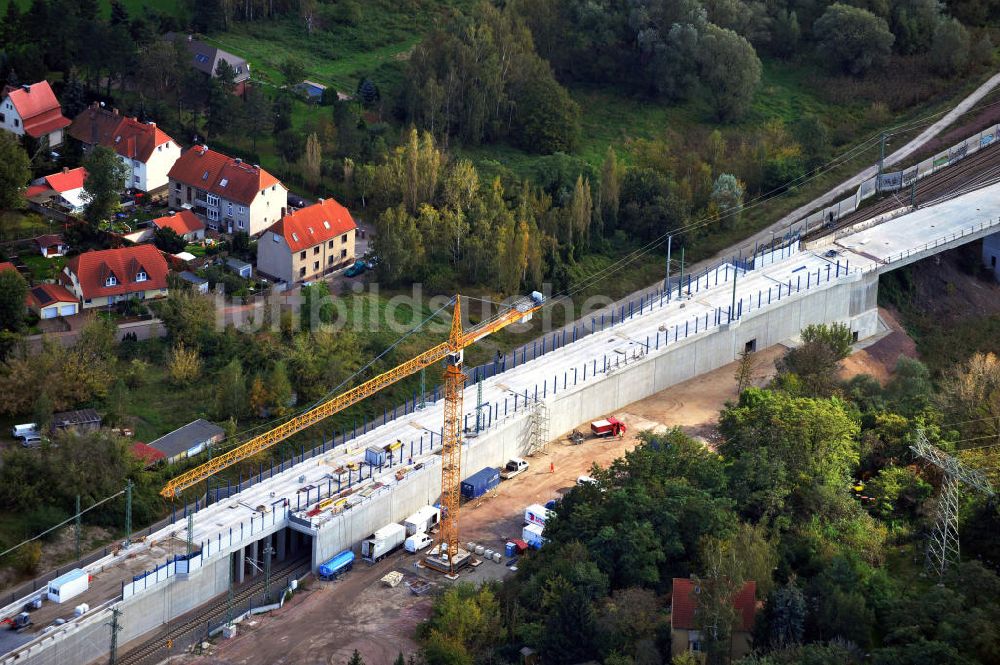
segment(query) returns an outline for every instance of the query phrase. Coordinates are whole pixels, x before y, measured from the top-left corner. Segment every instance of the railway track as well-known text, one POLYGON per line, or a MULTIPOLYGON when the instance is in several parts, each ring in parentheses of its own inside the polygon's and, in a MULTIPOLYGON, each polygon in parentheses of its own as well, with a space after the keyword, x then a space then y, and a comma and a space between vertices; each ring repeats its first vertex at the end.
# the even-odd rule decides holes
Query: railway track
MULTIPOLYGON (((159 635, 144 643, 117 657, 116 661, 117 665, 137 665, 148 662, 159 662, 176 651, 180 642, 197 630, 204 628, 206 624, 217 621, 225 615, 230 605, 228 598, 223 598, 221 601, 214 603, 178 625, 171 626, 166 633, 159 635), (148 660, 156 656, 156 660, 148 660)), ((306 569, 310 564, 310 556, 296 558, 272 572, 272 588, 275 581, 292 573, 298 569, 306 569)), ((233 606, 239 605, 263 591, 265 581, 261 579, 234 594, 232 602, 233 606)))
MULTIPOLYGON (((934 202, 943 197, 962 191, 972 190, 1000 179, 1000 148, 990 146, 974 153, 951 167, 918 181, 914 199, 918 206, 934 202)), ((910 205, 911 193, 908 187, 887 195, 862 209, 838 220, 832 225, 819 228, 809 234, 806 239, 813 239, 821 237, 887 212, 910 205)))

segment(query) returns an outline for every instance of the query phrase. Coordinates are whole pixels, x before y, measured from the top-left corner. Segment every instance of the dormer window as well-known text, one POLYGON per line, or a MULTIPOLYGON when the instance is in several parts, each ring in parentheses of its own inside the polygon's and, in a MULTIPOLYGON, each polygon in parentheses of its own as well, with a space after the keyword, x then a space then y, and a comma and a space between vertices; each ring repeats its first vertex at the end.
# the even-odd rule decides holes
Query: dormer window
POLYGON ((228 183, 228 179, 227 178, 223 178, 220 182, 220 187, 226 187, 228 183))
POLYGON ((323 223, 323 224, 326 229, 330 229, 330 225, 328 221, 324 220, 323 223))
POLYGON ((146 272, 141 270, 136 274, 136 278, 135 281, 138 282, 142 282, 147 281, 148 277, 146 272))
POLYGON ((202 179, 203 181, 208 179, 209 173, 210 172, 206 171, 203 174, 202 179))
POLYGON ((120 142, 122 137, 119 135, 114 139, 114 143, 116 144, 120 142))
POLYGON ((293 240, 296 242, 300 241, 299 240, 297 233, 293 232, 292 235, 293 240))
POLYGON ((105 287, 112 287, 117 285, 117 278, 113 275, 109 275, 105 281, 105 287))

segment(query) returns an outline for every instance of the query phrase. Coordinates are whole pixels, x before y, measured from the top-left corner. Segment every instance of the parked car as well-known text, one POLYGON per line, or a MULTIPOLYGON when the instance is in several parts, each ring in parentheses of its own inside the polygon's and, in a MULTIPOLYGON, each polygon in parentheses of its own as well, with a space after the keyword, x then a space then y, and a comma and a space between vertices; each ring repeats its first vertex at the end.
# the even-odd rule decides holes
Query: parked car
POLYGON ((24 424, 15 425, 12 429, 12 436, 16 439, 26 439, 30 437, 37 438, 39 437, 39 431, 36 423, 26 423, 24 424))
POLYGON ((361 260, 358 260, 351 266, 344 273, 346 277, 352 278, 360 275, 366 271, 368 267, 365 261, 361 260))

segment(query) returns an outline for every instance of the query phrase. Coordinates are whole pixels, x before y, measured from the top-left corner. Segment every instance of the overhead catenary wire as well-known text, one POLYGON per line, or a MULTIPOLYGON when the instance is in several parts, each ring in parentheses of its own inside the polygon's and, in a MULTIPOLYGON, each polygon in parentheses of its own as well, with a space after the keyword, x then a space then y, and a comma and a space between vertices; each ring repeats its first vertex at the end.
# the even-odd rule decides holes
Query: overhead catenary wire
MULTIPOLYGON (((32 537, 27 539, 8 549, 0 553, 0 558, 28 543, 38 539, 44 536, 76 519, 76 514, 54 526, 32 537)), ((107 502, 124 494, 126 490, 122 490, 114 494, 109 496, 101 500, 84 510, 80 511, 80 516, 107 502)))

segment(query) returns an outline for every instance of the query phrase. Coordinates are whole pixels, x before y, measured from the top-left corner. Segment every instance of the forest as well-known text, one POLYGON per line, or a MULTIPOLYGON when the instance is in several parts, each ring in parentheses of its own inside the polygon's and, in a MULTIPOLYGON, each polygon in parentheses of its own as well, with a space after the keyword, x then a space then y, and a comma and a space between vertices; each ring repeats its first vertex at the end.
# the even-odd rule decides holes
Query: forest
POLYGON ((922 439, 996 480, 998 403, 1000 360, 994 354, 975 354, 934 381, 923 363, 903 356, 885 386, 864 373, 846 382, 832 378, 851 344, 845 327, 807 327, 803 344, 778 360, 778 376, 765 387, 748 387, 720 413, 718 446, 708 446, 676 429, 663 434, 646 434, 638 447, 606 468, 593 468, 596 485, 576 486, 560 499, 545 525, 546 545, 519 561, 517 573, 503 582, 481 586, 457 585, 436 599, 431 618, 420 627, 422 654, 428 665, 517 662, 522 645, 532 647, 545 663, 690 664, 698 662, 690 651, 671 657, 670 592, 674 578, 692 578, 699 593, 694 617, 705 662, 747 665, 874 663, 884 665, 996 663, 1000 648, 997 562, 995 558, 997 509, 990 499, 971 489, 963 491, 960 504, 963 561, 940 576, 924 569, 924 554, 942 480, 939 469, 916 456, 910 446, 922 439), (752 630, 752 652, 741 659, 730 656, 733 633, 742 630, 732 602, 746 581, 754 581, 758 608, 752 630))

